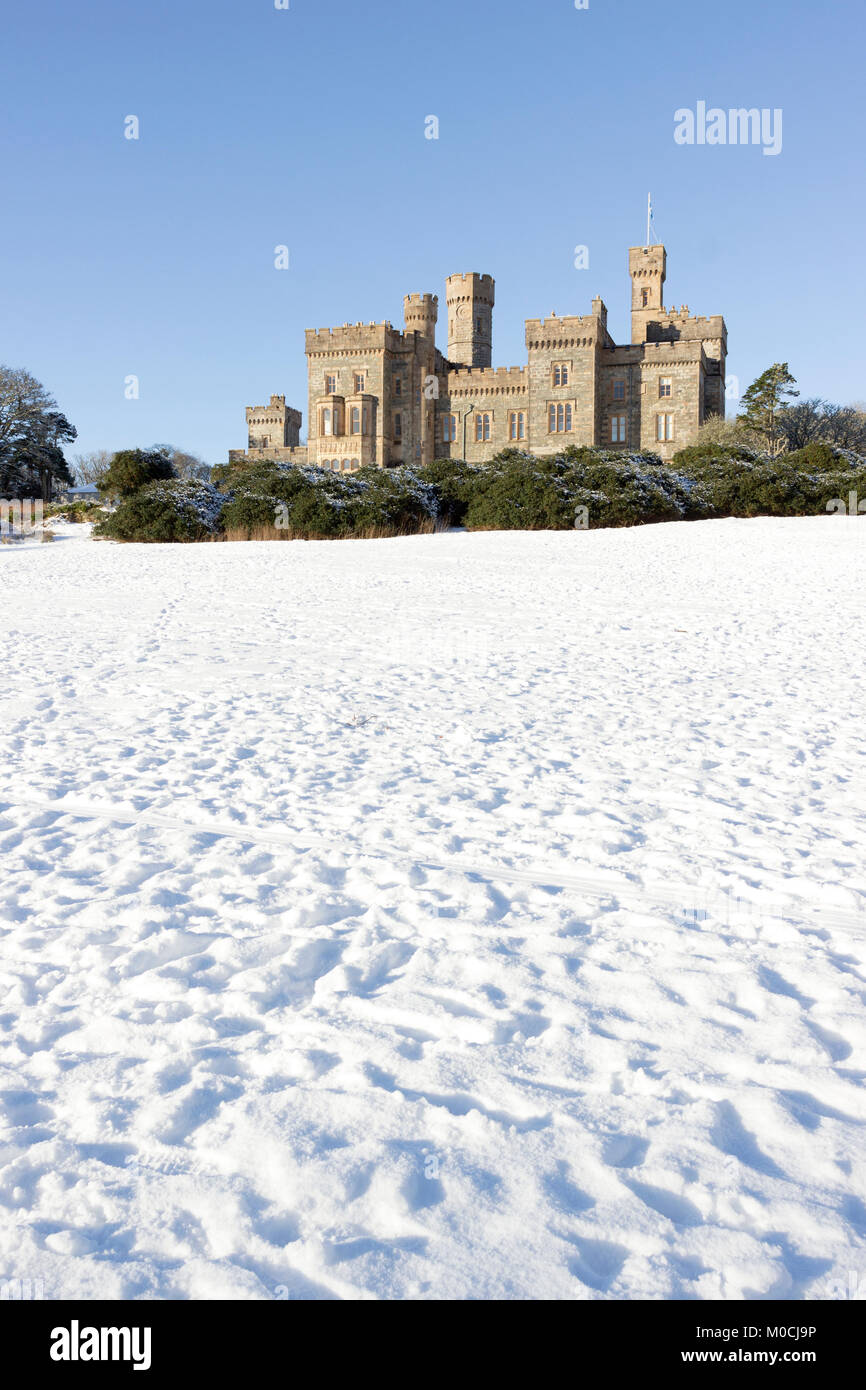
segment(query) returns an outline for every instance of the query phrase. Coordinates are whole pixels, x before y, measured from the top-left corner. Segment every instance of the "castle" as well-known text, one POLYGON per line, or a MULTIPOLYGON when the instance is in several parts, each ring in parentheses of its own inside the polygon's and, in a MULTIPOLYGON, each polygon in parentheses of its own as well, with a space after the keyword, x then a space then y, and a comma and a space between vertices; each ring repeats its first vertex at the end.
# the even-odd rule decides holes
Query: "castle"
POLYGON ((247 408, 248 449, 230 451, 229 461, 253 463, 265 459, 351 471, 363 466, 424 465, 448 455, 481 463, 508 446, 541 455, 554 453, 572 444, 657 453, 665 459, 694 440, 702 421, 725 410, 726 327, 722 316, 694 317, 687 308, 664 309, 665 246, 649 245, 628 251, 632 293, 630 345, 616 345, 608 332, 606 304, 595 297, 590 314, 526 320, 527 366, 504 368, 491 367, 494 281, 488 274, 454 274, 445 282, 448 326, 447 356, 435 347, 438 296, 415 293, 404 298, 404 330, 386 322, 307 330, 309 441, 300 445, 301 414, 275 394, 267 406, 247 408))

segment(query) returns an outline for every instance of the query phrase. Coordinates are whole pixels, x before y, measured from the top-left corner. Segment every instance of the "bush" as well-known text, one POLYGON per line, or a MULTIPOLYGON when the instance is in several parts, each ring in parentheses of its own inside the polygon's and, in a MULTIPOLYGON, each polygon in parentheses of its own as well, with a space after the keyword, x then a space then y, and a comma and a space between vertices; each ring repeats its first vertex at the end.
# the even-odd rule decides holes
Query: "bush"
POLYGON ((866 460, 849 461, 835 457, 832 462, 820 453, 811 467, 793 453, 772 460, 765 457, 753 460, 715 458, 693 463, 690 471, 697 479, 713 515, 737 517, 815 515, 825 511, 827 502, 833 498, 847 496, 848 490, 862 490, 866 484, 866 460))
POLYGON ((233 473, 233 491, 222 512, 222 526, 229 535, 250 536, 270 533, 275 528, 287 538, 330 538, 360 536, 390 536, 432 529, 440 511, 435 487, 408 468, 386 469, 368 468, 352 473, 334 473, 312 467, 257 465, 243 473, 233 473))
POLYGON ((150 483, 124 500, 116 512, 95 529, 97 534, 123 540, 163 541, 198 540, 222 534, 230 539, 386 537, 464 525, 471 529, 569 529, 587 524, 591 529, 718 516, 786 516, 825 513, 828 501, 854 491, 866 496, 866 458, 821 443, 773 460, 743 444, 708 441, 679 451, 670 465, 655 455, 573 446, 552 457, 538 458, 519 449, 507 449, 482 466, 455 459, 436 459, 429 467, 366 468, 351 474, 289 464, 222 465, 214 472, 224 485, 175 481, 150 483))
POLYGON ((48 517, 59 518, 71 522, 77 523, 91 521, 104 514, 102 504, 94 501, 82 501, 67 503, 57 503, 46 505, 44 514, 48 517))
POLYGON ((672 466, 682 472, 688 473, 696 466, 715 461, 735 460, 744 462, 753 461, 766 457, 757 450, 745 444, 712 442, 698 442, 679 451, 672 458, 672 466))
POLYGON ((662 464, 658 457, 587 448, 569 448, 556 457, 539 459, 512 449, 498 456, 471 481, 464 522, 469 529, 568 529, 578 524, 578 508, 585 508, 589 527, 630 525, 709 514, 701 487, 662 464))
POLYGON ((176 476, 174 466, 169 456, 161 450, 130 449, 117 452, 113 455, 108 469, 99 482, 100 490, 106 495, 130 496, 151 482, 171 479, 176 476))
POLYGON ((204 482, 174 480, 152 482, 122 501, 116 510, 94 528, 94 535, 120 541, 157 542, 197 541, 213 538, 220 530, 220 514, 226 497, 212 485, 204 482))

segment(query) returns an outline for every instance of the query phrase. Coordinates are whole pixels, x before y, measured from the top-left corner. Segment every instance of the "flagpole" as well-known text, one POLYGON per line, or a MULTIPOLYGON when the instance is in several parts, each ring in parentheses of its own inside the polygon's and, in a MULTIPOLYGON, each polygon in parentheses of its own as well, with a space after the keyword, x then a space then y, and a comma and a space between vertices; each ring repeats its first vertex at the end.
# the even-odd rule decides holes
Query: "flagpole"
POLYGON ((650 243, 651 211, 651 193, 648 193, 647 214, 646 246, 649 247, 650 243))

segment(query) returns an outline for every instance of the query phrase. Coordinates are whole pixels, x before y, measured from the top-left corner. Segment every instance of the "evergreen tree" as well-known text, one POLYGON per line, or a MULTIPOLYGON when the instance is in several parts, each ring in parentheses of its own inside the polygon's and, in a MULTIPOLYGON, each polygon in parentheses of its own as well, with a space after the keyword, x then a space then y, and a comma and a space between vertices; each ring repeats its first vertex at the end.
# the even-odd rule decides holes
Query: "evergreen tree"
POLYGON ((122 497, 130 496, 151 482, 167 480, 177 477, 171 458, 161 449, 143 450, 138 448, 115 452, 108 469, 100 481, 100 491, 109 496, 116 495, 122 497))
POLYGON ((795 388, 796 380, 789 371, 787 363, 777 363, 762 373, 751 385, 742 397, 742 409, 738 419, 746 427, 754 431, 765 441, 767 450, 772 457, 778 455, 785 447, 786 437, 780 419, 780 414, 790 399, 800 396, 795 388))
POLYGON ((77 431, 56 407, 56 403, 47 390, 28 371, 0 366, 0 496, 41 496, 43 500, 50 500, 55 480, 70 481, 71 477, 60 444, 76 439, 77 431))

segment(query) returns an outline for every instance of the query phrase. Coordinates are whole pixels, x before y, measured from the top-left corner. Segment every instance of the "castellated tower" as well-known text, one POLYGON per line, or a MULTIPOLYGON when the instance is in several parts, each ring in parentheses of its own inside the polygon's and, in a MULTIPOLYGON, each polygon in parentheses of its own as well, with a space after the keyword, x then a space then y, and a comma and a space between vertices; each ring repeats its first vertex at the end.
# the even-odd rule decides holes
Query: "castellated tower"
POLYGON ((631 248, 629 252, 629 269, 632 285, 632 344, 647 342, 646 324, 663 313, 664 297, 664 284, 666 277, 666 251, 663 245, 631 248))
POLYGON ((448 311, 448 360, 453 363, 476 367, 490 367, 492 362, 492 321, 495 285, 491 276, 474 273, 451 275, 446 282, 446 299, 448 311))
POLYGON ((432 346, 435 342, 435 332, 438 316, 438 296, 429 294, 412 294, 404 297, 404 323, 406 332, 416 331, 431 342, 432 346))

